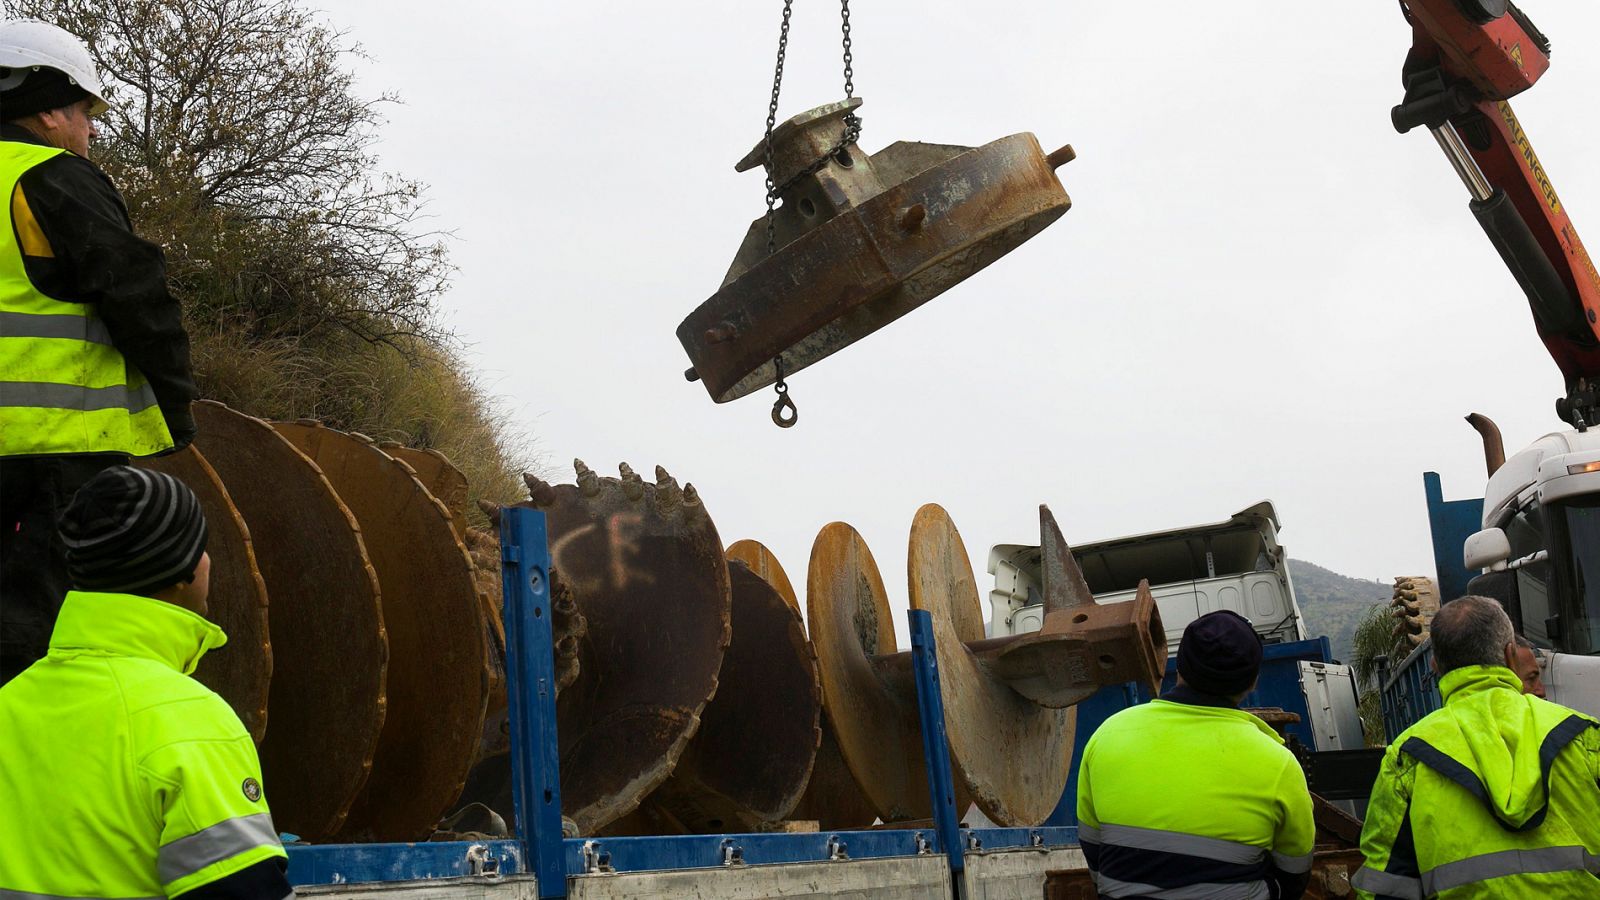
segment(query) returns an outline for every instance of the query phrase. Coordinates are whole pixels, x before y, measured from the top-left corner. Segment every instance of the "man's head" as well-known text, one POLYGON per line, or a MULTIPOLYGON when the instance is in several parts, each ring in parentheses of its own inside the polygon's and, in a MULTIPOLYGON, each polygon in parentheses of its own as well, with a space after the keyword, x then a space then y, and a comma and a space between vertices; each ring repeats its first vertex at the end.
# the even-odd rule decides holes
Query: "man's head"
POLYGON ((1262 643, 1247 619, 1231 611, 1221 610, 1201 616, 1186 627, 1178 649, 1177 670, 1182 682, 1198 692, 1237 701, 1253 687, 1258 676, 1263 656, 1262 643))
POLYGON ((93 59, 81 41, 63 29, 41 22, 21 21, 0 24, 0 121, 19 123, 48 143, 85 157, 97 132, 92 118, 108 108, 93 59))
POLYGON ((209 587, 209 556, 204 552, 209 530, 196 496, 181 481, 166 474, 118 465, 100 472, 77 492, 62 517, 59 531, 67 550, 67 572, 74 588, 79 590, 131 594, 155 598, 204 614, 209 587))
POLYGON ((1547 696, 1542 680, 1542 673, 1535 647, 1523 637, 1517 637, 1513 645, 1507 648, 1507 666, 1517 674, 1523 683, 1523 693, 1533 695, 1543 699, 1547 696))
POLYGON ((1518 650, 1515 633, 1509 617, 1498 602, 1486 597, 1470 595, 1443 604, 1431 623, 1430 631, 1434 657, 1434 666, 1440 675, 1468 666, 1507 666, 1518 650))

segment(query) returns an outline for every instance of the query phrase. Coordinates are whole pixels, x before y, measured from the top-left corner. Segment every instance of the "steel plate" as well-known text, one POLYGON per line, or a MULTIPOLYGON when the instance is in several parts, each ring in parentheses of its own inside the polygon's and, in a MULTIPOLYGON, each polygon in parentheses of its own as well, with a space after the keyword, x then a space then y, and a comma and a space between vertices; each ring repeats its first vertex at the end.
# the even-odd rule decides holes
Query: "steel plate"
POLYGON ((809 564, 807 588, 807 617, 821 675, 825 712, 848 770, 877 813, 885 822, 928 818, 931 814, 914 689, 908 666, 883 666, 879 661, 897 654, 896 638, 884 584, 865 540, 850 525, 836 521, 822 528, 814 543, 809 564))
POLYGON ((1058 803, 1067 781, 1074 739, 1076 708, 1050 709, 1032 703, 983 666, 964 644, 985 638, 979 597, 966 548, 947 512, 935 503, 920 508, 912 525, 908 554, 911 606, 932 613, 952 764, 958 780, 989 819, 1004 828, 1042 824, 1058 803))
POLYGON ((692 485, 680 488, 659 468, 657 484, 647 483, 625 465, 620 478, 601 478, 577 461, 577 485, 530 486, 534 505, 546 511, 553 569, 570 590, 588 630, 582 638, 577 679, 557 697, 563 808, 582 834, 592 834, 631 811, 668 778, 701 723, 702 712, 717 689, 719 673, 730 638, 731 592, 728 569, 716 529, 692 485))
POLYGON ((752 539, 742 539, 731 544, 726 551, 728 560, 741 562, 755 574, 771 585, 786 602, 797 610, 801 608, 798 596, 789 577, 772 551, 760 542, 752 539))
POLYGON ((436 450, 407 447, 396 442, 383 442, 378 445, 381 450, 408 465, 425 488, 448 509, 457 534, 464 540, 468 528, 466 516, 470 492, 467 476, 443 454, 436 450))
MULTIPOLYGON (((820 719, 821 734, 810 779, 800 800, 789 814, 793 820, 816 820, 821 828, 827 830, 870 826, 877 814, 848 771, 827 717, 823 715, 820 719)), ((728 546, 728 559, 742 562, 771 585, 790 604, 798 610, 801 604, 790 579, 779 561, 769 548, 755 540, 745 539, 728 546)), ((814 647, 810 653, 815 660, 814 647)))
POLYGON ((717 692, 701 715, 701 726, 666 783, 646 800, 646 806, 660 806, 690 834, 757 830, 788 817, 808 784, 820 735, 821 693, 815 661, 799 611, 741 561, 728 564, 732 591, 732 637, 722 664, 717 692))
POLYGON ((357 523, 316 465, 264 422, 210 401, 192 406, 200 430, 196 443, 218 474, 250 530, 258 563, 272 603, 269 623, 275 663, 269 698, 270 728, 259 750, 276 827, 311 841, 330 839, 338 830, 367 777, 383 722, 387 650, 376 575, 368 560, 357 523))
POLYGON ((413 475, 413 469, 375 446, 370 440, 312 423, 279 423, 274 428, 317 464, 357 520, 380 585, 384 623, 389 643, 387 710, 369 778, 340 831, 339 840, 351 842, 393 842, 425 839, 459 795, 480 743, 489 686, 486 635, 471 559, 453 527, 450 511, 413 475))
POLYGON ((210 527, 207 550, 212 560, 207 618, 219 625, 228 636, 226 645, 205 655, 193 676, 226 699, 259 745, 266 733, 269 690, 273 663, 268 621, 268 596, 254 553, 248 528, 216 473, 197 448, 192 446, 176 454, 136 460, 136 465, 176 477, 194 490, 210 527))

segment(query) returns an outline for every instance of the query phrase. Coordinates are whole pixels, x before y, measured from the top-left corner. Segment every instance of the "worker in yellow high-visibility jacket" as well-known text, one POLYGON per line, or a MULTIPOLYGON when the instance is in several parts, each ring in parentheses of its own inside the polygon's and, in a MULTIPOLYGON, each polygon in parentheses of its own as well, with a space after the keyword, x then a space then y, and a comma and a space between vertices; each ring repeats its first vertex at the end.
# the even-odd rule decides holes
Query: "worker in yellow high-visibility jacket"
POLYGON ((55 539, 57 520, 76 489, 103 468, 187 445, 196 430, 188 407, 197 394, 179 305, 168 289, 162 250, 133 234, 126 206, 108 177, 87 158, 97 128, 94 118, 107 110, 95 65, 84 44, 68 32, 39 21, 0 22, 0 685, 44 654, 54 618, 67 588, 62 546, 55 539))
POLYGON ((1302 767, 1277 734, 1259 718, 1236 707, 1256 682, 1263 656, 1261 642, 1249 621, 1230 611, 1216 611, 1196 619, 1185 629, 1177 655, 1178 684, 1157 700, 1116 713, 1097 729, 1084 749, 1078 780, 1078 835, 1101 898, 1233 899, 1300 898, 1309 881, 1314 842, 1313 808, 1302 767))
POLYGON ((1365 864, 1351 880, 1362 897, 1473 899, 1480 898, 1598 898, 1600 889, 1600 722, 1526 692, 1515 670, 1519 649, 1509 617, 1495 600, 1470 595, 1444 604, 1431 625, 1431 640, 1444 706, 1400 734, 1386 751, 1370 801, 1362 835, 1365 864))
POLYGON ((190 677, 204 654, 226 642, 222 630, 205 618, 209 585, 206 522, 194 494, 174 477, 128 467, 114 467, 95 476, 75 496, 60 524, 73 585, 54 627, 48 654, 0 689, 0 898, 183 898, 187 900, 278 900, 295 895, 285 877, 285 855, 267 804, 255 745, 238 717, 220 697, 190 677))

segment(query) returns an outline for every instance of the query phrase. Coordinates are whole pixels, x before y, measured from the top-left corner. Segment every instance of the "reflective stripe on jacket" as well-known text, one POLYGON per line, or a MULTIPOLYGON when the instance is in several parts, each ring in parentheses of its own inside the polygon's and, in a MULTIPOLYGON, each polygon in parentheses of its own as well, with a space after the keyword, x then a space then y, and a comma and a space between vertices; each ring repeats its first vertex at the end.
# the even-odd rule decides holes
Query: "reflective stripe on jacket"
POLYGON ((20 235, 27 231, 31 212, 16 185, 27 171, 67 151, 20 142, 0 140, 0 303, 0 456, 114 452, 138 456, 151 455, 174 445, 155 393, 141 373, 124 359, 91 305, 58 300, 39 291, 27 275, 20 235))
POLYGON ((261 788, 261 775, 255 747, 240 720, 220 697, 189 677, 205 652, 226 642, 221 629, 194 613, 157 600, 128 595, 73 592, 67 595, 56 624, 48 656, 0 689, 0 735, 5 735, 0 771, 0 897, 134 898, 169 897, 206 885, 263 860, 285 856, 261 788))
POLYGON ((1414 898, 1600 897, 1600 722, 1522 692, 1520 679, 1507 668, 1476 666, 1450 671, 1439 682, 1446 704, 1401 734, 1386 752, 1361 835, 1365 864, 1351 881, 1362 896, 1414 898))
POLYGON ((1301 766, 1279 736, 1257 717, 1237 709, 1156 700, 1115 714, 1098 728, 1084 749, 1078 783, 1078 835, 1101 897, 1210 898, 1249 900, 1279 896, 1279 878, 1297 882, 1311 867, 1314 838, 1312 806, 1301 766))

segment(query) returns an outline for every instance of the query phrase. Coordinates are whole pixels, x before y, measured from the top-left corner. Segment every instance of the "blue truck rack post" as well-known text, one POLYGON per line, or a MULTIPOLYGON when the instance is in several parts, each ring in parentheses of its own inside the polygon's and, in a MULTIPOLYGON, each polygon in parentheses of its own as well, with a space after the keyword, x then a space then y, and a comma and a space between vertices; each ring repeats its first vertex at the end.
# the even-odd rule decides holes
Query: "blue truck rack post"
POLYGON ((1440 600, 1444 602, 1465 595, 1468 591, 1468 583, 1477 573, 1466 568, 1463 559, 1463 549, 1466 539, 1481 529, 1483 498, 1476 498, 1448 501, 1444 499, 1440 474, 1433 472, 1425 472, 1423 478, 1440 600))
POLYGON ((566 897, 563 853, 552 624, 550 615, 549 564, 545 513, 536 510, 514 506, 503 509, 500 522, 505 626, 507 637, 508 700, 513 746, 513 795, 517 830, 531 863, 541 898, 566 897))
POLYGON ((961 843, 959 812, 955 809, 953 782, 935 649, 931 614, 925 610, 909 610, 909 620, 915 685, 932 810, 939 847, 948 856, 952 871, 958 873, 964 869, 964 848, 961 843))
POLYGON ((509 840, 288 846, 290 881, 297 886, 338 883, 396 882, 481 875, 535 875, 540 898, 565 898, 568 877, 597 872, 640 872, 764 864, 804 863, 945 854, 959 884, 967 850, 1050 849, 1077 845, 1076 828, 1050 825, 1033 828, 963 828, 956 808, 931 617, 926 611, 912 610, 913 664, 935 827, 931 836, 926 829, 882 829, 804 833, 756 833, 634 837, 564 838, 562 834, 549 584, 550 563, 544 513, 525 508, 506 507, 500 523, 513 786, 517 837, 509 840))

